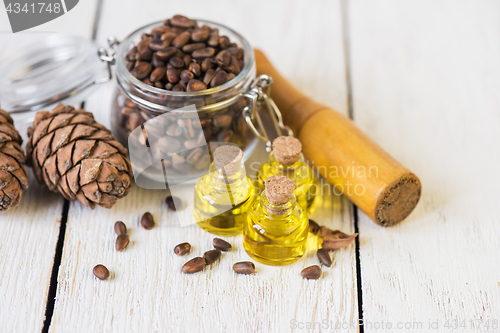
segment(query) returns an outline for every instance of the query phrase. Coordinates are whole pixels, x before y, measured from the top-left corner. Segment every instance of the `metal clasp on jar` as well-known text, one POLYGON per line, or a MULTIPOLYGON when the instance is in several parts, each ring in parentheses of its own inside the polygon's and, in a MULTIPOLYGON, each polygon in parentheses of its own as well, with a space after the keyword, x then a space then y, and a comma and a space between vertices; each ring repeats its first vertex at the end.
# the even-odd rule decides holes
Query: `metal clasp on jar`
POLYGON ((121 42, 114 36, 110 36, 107 38, 108 44, 110 49, 109 50, 102 47, 98 48, 98 55, 101 60, 107 63, 108 72, 109 76, 107 78, 103 78, 99 81, 95 80, 94 84, 105 83, 111 80, 113 76, 112 71, 112 67, 115 63, 115 58, 116 48, 121 42))
POLYGON ((266 149, 269 153, 271 150, 271 142, 266 131, 261 118, 258 112, 258 107, 265 106, 268 111, 271 120, 278 136, 284 135, 293 136, 293 132, 288 126, 284 125, 281 113, 271 97, 269 96, 270 92, 270 88, 273 82, 271 77, 267 75, 260 75, 259 77, 255 78, 247 92, 242 95, 250 100, 250 104, 242 110, 242 113, 253 134, 260 140, 266 142, 266 149), (257 127, 253 124, 255 119, 257 127))

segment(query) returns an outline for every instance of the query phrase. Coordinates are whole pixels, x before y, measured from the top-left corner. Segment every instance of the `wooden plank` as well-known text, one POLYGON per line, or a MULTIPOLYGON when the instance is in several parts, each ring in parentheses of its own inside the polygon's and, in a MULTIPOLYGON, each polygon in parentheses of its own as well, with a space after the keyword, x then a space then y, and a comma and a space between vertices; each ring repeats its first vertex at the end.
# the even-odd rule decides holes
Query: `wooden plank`
MULTIPOLYGON (((173 216, 164 203, 165 193, 161 191, 145 190, 134 187, 127 198, 120 201, 110 210, 96 208, 93 212, 79 204, 72 205, 69 214, 64 250, 59 277, 57 299, 50 332, 117 331, 160 331, 173 328, 179 331, 216 331, 221 328, 230 331, 289 331, 294 319, 299 323, 327 320, 344 320, 350 322, 357 319, 356 273, 354 267, 354 252, 352 247, 335 253, 336 263, 331 269, 324 269, 323 278, 318 282, 304 281, 299 274, 301 269, 317 262, 314 237, 309 240, 309 250, 304 259, 293 265, 277 269, 257 265, 258 273, 254 276, 238 276, 232 272, 232 265, 236 262, 249 259, 243 250, 242 237, 228 238, 235 250, 223 254, 221 262, 193 276, 180 273, 180 267, 190 258, 203 255, 205 251, 211 249, 213 236, 195 226, 177 227, 173 216), (117 220, 125 221, 132 241, 124 252, 115 252, 113 224, 117 220), (151 211, 159 225, 148 232, 140 226, 140 217, 144 211, 151 211), (92 268, 100 262, 112 271, 110 280, 100 282, 92 274, 92 268), (180 258, 173 254, 174 245, 186 241, 195 247, 189 255, 180 258)), ((341 197, 326 196, 314 216, 321 223, 345 230, 351 230, 349 206, 341 197)), ((180 217, 188 212, 181 212, 180 217)))
POLYGON ((499 216, 498 206, 500 182, 497 176, 500 157, 499 107, 500 93, 500 44, 497 33, 500 26, 500 3, 489 1, 472 2, 464 1, 415 2, 386 0, 377 2, 363 1, 349 2, 349 18, 354 116, 356 123, 391 153, 416 173, 423 183, 423 196, 416 210, 401 224, 390 229, 379 227, 362 215, 359 219, 364 320, 373 323, 365 326, 365 331, 373 331, 382 322, 402 323, 415 330, 413 323, 422 323, 424 331, 429 331, 429 324, 438 321, 439 331, 451 329, 444 326, 447 320, 465 321, 466 327, 458 327, 459 331, 485 330, 486 321, 500 320, 500 273, 499 216), (482 326, 471 326, 470 320, 482 320, 482 326))
MULTIPOLYGON (((0 301, 2 305, 0 313, 0 320, 1 330, 7 332, 40 332, 43 326, 50 281, 52 272, 55 250, 58 239, 62 213, 63 201, 62 197, 49 191, 46 187, 37 183, 28 167, 30 186, 23 194, 22 200, 19 206, 0 215, 0 273, 0 301)), ((96 1, 83 1, 72 11, 51 22, 22 33, 12 34, 5 11, 0 10, 0 60, 9 48, 34 41, 52 32, 64 32, 82 35, 90 38, 96 1)), ((26 142, 26 129, 28 125, 26 116, 16 116, 14 122, 26 142)))
MULTIPOLYGON (((70 208, 54 314, 50 332, 109 331, 163 331, 175 328, 176 331, 247 331, 282 332, 316 321, 316 332, 321 330, 318 326, 323 320, 347 322, 357 321, 357 296, 354 246, 337 252, 334 267, 325 270, 322 279, 316 282, 302 280, 299 273, 302 268, 317 263, 314 240, 310 238, 310 250, 303 260, 289 267, 273 268, 257 265, 258 273, 254 276, 236 276, 231 269, 233 263, 249 259, 242 247, 242 237, 227 238, 236 250, 225 254, 219 264, 195 275, 182 275, 179 270, 183 263, 211 248, 212 235, 205 233, 196 226, 176 227, 175 219, 164 203, 166 193, 133 187, 129 195, 109 210, 98 208, 92 211, 76 202, 70 208), (122 219, 130 229, 131 244, 124 252, 119 253, 114 250, 115 237, 113 223, 122 219), (148 232, 140 227, 139 220, 144 211, 151 211, 159 226, 148 232), (106 265, 112 273, 110 281, 100 281, 92 276, 92 267, 99 263, 106 265), (188 240, 195 248, 186 257, 177 257, 172 253, 174 245, 188 240)), ((140 25, 178 13, 223 22, 246 35, 251 42, 265 50, 278 67, 297 85, 322 102, 347 113, 345 75, 339 2, 321 1, 306 4, 300 1, 258 2, 250 4, 217 1, 208 6, 203 1, 170 3, 168 10, 151 11, 151 8, 162 8, 163 1, 151 1, 145 9, 129 1, 105 1, 98 38, 102 43, 108 35, 114 34, 121 38, 140 25), (309 22, 307 32, 297 28, 297 21, 309 22), (324 70, 317 70, 317 63, 328 63, 324 70), (120 16, 115 15, 117 6, 121 8, 120 16), (310 31, 323 31, 312 35, 310 31)), ((312 217, 320 223, 349 232, 353 231, 349 202, 343 198, 325 194, 312 217)), ((113 85, 108 84, 87 101, 86 108, 94 113, 98 120, 108 125, 113 85)), ((266 157, 261 144, 253 160, 262 161, 266 157)), ((179 211, 180 218, 190 211, 179 211)))
POLYGON ((0 271, 4 273, 0 277, 0 301, 2 305, 2 311, 0 311, 0 321, 3 330, 25 332, 41 331, 44 322, 45 310, 54 257, 55 249, 58 239, 63 200, 56 194, 36 182, 30 170, 29 174, 30 188, 23 193, 22 201, 19 206, 4 213, 0 217, 0 271))

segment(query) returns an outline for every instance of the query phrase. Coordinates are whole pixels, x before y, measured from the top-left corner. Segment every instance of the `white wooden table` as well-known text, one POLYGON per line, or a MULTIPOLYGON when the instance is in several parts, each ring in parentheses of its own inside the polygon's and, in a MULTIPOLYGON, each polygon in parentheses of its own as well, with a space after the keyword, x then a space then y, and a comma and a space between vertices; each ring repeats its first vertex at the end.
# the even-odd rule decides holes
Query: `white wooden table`
MULTIPOLYGON (((10 30, 4 10, 0 12, 0 56, 11 44, 38 39, 43 32, 66 32, 95 38, 102 45, 111 33, 121 39, 138 26, 179 13, 224 23, 242 33, 254 46, 262 48, 282 73, 310 96, 348 115, 378 143, 419 176, 423 184, 423 196, 415 211, 402 223, 389 229, 377 226, 343 197, 323 196, 312 217, 320 223, 347 232, 359 231, 359 242, 335 253, 335 263, 319 281, 305 281, 298 274, 303 267, 318 263, 313 250, 293 266, 276 269, 259 266, 256 276, 236 276, 230 269, 234 262, 248 259, 242 248, 241 237, 229 238, 236 250, 225 255, 218 265, 192 276, 179 273, 181 264, 211 248, 212 237, 196 227, 173 227, 172 214, 163 203, 166 193, 135 188, 111 209, 91 210, 77 202, 68 203, 31 179, 20 206, 0 216, 0 332, 137 332, 258 332, 403 331, 433 332, 500 331, 500 37, 500 3, 496 1, 415 1, 387 0, 305 1, 295 0, 238 2, 234 1, 177 1, 85 0, 67 14, 54 21, 14 36, 4 32, 10 30), (124 220, 130 229, 131 243, 125 252, 115 252, 113 225, 116 220, 124 220), (92 266, 103 262, 112 272, 111 280, 99 281, 92 276, 92 266), (139 226, 139 217, 150 210, 160 226, 148 232, 139 226), (195 246, 187 258, 173 256, 173 246, 186 240, 195 246)), ((105 85, 85 102, 85 107, 107 126, 113 85, 105 85)))

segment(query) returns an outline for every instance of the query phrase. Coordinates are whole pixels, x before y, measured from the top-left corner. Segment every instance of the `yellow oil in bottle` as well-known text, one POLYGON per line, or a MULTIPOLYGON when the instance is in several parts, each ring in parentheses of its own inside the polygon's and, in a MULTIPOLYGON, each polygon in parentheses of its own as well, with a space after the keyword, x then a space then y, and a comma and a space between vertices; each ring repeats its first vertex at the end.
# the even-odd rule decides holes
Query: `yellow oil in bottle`
POLYGON ((236 235, 242 233, 243 227, 247 217, 247 213, 251 205, 255 200, 258 189, 253 184, 250 178, 246 176, 244 166, 235 175, 226 176, 216 171, 213 162, 210 168, 210 172, 199 179, 195 187, 194 212, 195 219, 200 227, 210 233, 221 236, 227 236, 236 235))
POLYGON ((313 210, 314 206, 313 205, 318 189, 316 178, 312 169, 304 160, 303 154, 300 154, 300 156, 296 162, 290 165, 284 165, 276 160, 272 151, 269 156, 269 160, 259 169, 257 177, 258 181, 257 184, 262 192, 264 189, 264 184, 267 179, 272 176, 285 176, 293 180, 296 186, 294 192, 298 204, 310 214, 313 210))
POLYGON ((279 266, 290 264, 300 259, 305 253, 309 227, 307 213, 297 204, 294 194, 291 198, 290 201, 282 205, 273 205, 268 200, 264 191, 260 197, 260 199, 253 203, 248 214, 247 220, 244 231, 244 248, 248 255, 258 262, 268 265, 279 266))

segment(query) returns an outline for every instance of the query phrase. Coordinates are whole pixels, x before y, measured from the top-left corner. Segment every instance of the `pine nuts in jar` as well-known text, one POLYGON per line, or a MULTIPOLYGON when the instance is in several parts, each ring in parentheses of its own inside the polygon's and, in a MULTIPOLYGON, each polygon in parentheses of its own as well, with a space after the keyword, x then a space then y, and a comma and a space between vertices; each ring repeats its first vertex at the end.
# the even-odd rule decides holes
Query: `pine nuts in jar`
POLYGON ((209 148, 211 142, 230 142, 239 145, 248 156, 257 143, 241 111, 249 104, 248 99, 242 95, 250 87, 256 72, 253 51, 249 43, 238 33, 220 24, 199 20, 195 21, 179 15, 170 19, 145 26, 130 34, 120 45, 115 55, 117 86, 113 101, 111 114, 113 131, 118 140, 140 155, 136 160, 144 161, 144 165, 139 166, 146 178, 162 178, 165 173, 170 182, 182 182, 206 171, 210 163, 209 148), (142 131, 142 135, 130 136, 133 131, 142 131))

